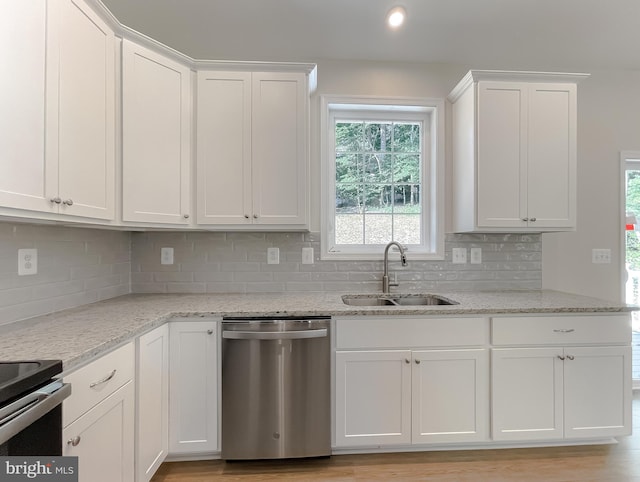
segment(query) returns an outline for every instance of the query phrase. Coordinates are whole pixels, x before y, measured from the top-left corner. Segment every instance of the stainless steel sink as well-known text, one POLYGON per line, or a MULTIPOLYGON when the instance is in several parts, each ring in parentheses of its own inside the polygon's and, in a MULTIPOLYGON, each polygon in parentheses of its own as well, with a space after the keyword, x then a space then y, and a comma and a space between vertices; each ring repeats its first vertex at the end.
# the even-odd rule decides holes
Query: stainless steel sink
POLYGON ((342 299, 345 304, 353 306, 402 306, 413 305, 417 306, 436 305, 455 305, 459 303, 442 296, 430 294, 359 294, 357 295, 343 295, 342 299))

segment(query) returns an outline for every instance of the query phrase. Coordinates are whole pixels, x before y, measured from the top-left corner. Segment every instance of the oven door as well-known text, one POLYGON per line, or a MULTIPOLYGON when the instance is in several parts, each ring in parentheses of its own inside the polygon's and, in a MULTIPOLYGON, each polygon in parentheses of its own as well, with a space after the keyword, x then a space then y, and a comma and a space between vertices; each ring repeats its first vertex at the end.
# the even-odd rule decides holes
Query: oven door
POLYGON ((62 401, 71 394, 71 386, 58 381, 53 381, 52 383, 31 392, 4 406, 0 407, 0 456, 40 456, 45 455, 60 456, 62 452, 62 401))

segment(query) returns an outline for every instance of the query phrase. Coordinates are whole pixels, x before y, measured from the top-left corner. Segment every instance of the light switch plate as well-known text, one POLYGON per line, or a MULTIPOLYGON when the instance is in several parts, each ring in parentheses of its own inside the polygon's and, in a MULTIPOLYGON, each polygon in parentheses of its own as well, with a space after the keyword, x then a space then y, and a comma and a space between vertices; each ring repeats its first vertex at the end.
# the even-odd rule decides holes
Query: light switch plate
POLYGON ((302 264, 313 264, 314 262, 314 251, 313 247, 303 247, 302 250, 302 264))
POLYGON ((22 276, 25 275, 32 275, 37 274, 37 249, 18 249, 18 275, 22 276))
POLYGON ((467 249, 465 248, 453 248, 452 251, 452 263, 455 264, 466 264, 467 262, 467 249))
POLYGON ((592 249, 592 263, 597 264, 611 264, 611 249, 592 249))

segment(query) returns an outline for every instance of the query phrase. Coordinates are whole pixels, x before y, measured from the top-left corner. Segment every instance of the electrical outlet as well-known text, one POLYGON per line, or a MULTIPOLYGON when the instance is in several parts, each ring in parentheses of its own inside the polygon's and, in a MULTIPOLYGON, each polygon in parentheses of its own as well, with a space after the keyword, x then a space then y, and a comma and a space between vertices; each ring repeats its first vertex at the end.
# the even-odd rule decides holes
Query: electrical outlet
POLYGON ((165 247, 161 248, 161 264, 164 265, 170 265, 174 264, 174 248, 170 247, 165 247))
POLYGON ((467 249, 465 248, 453 248, 452 251, 452 263, 457 264, 466 264, 467 262, 467 249))
POLYGON ((592 249, 592 263, 597 264, 611 264, 611 249, 592 249))
POLYGON ((279 264, 279 248, 275 247, 269 247, 267 250, 267 264, 279 264))
POLYGON ((32 275, 37 274, 37 249, 18 249, 18 273, 20 276, 27 275, 32 275))
POLYGON ((303 247, 302 250, 302 264, 313 264, 314 262, 314 251, 313 247, 303 247))
POLYGON ((470 249, 470 263, 473 264, 481 264, 482 262, 482 249, 478 247, 476 247, 470 249))

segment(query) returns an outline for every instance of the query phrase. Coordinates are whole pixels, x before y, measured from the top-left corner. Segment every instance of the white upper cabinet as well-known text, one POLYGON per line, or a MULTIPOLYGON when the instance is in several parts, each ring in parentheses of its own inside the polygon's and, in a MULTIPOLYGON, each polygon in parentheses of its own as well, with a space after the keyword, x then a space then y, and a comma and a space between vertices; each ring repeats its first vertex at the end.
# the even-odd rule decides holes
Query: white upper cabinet
POLYGON ((308 114, 309 78, 306 72, 241 72, 199 71, 197 86, 197 224, 257 227, 261 226, 307 229, 309 203, 308 196, 308 114))
POLYGON ((191 111, 192 96, 190 68, 125 39, 123 43, 123 152, 122 169, 123 221, 181 224, 188 224, 190 215, 191 111))
POLYGON ((47 171, 46 184, 47 197, 59 206, 59 213, 109 220, 114 218, 115 180, 115 37, 112 29, 86 4, 80 0, 62 0, 49 2, 50 16, 47 45, 46 162, 47 171))
POLYGON ((46 4, 44 0, 22 1, 16 0, 11 2, 10 13, 6 11, 0 17, 0 63, 11 75, 3 75, 0 93, 0 175, 0 206, 42 211, 52 209, 46 196, 45 181, 45 158, 44 154, 45 132, 45 69, 46 47, 46 4))
POLYGON ((470 71, 449 96, 453 106, 453 232, 561 231, 576 229, 576 84, 587 74, 553 74, 521 72, 470 71))

